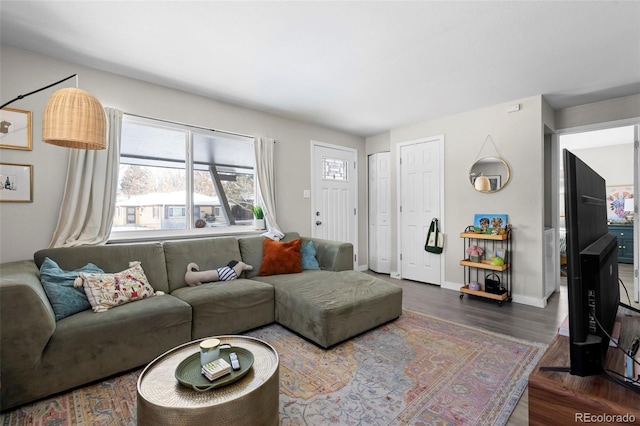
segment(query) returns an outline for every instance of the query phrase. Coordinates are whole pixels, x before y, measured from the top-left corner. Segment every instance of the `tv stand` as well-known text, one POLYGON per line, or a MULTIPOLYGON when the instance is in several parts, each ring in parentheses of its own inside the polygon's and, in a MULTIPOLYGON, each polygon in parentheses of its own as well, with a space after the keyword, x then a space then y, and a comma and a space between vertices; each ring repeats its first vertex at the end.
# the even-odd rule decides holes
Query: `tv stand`
MULTIPOLYGON (((570 363, 569 352, 569 338, 557 334, 530 375, 528 383, 529 411, 529 425, 576 424, 588 416, 604 416, 603 420, 607 420, 606 416, 634 416, 635 420, 631 424, 640 424, 640 394, 612 381, 603 374, 585 377, 573 375, 561 370, 570 363)), ((640 336, 640 315, 623 315, 620 339, 622 347, 629 348, 635 336, 640 336)), ((607 353, 605 368, 623 374, 624 370, 624 353, 616 348, 610 347, 607 353)), ((610 417, 609 421, 599 422, 596 424, 623 424, 610 417)))

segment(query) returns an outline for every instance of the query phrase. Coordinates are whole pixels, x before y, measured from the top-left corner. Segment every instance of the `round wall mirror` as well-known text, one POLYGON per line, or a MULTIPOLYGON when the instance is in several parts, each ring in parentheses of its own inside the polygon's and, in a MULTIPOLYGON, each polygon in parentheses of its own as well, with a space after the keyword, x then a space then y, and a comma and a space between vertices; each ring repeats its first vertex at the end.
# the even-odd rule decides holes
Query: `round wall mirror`
POLYGON ((469 173, 470 184, 478 191, 488 193, 496 192, 502 189, 508 182, 510 178, 510 166, 500 157, 483 157, 475 162, 472 166, 469 173))

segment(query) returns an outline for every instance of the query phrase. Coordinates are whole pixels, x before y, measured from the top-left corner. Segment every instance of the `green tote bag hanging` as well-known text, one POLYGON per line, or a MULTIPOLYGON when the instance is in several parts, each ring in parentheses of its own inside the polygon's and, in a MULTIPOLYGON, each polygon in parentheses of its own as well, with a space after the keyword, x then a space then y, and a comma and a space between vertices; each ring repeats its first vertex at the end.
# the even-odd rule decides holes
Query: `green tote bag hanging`
POLYGON ((428 252, 436 254, 441 254, 443 250, 443 242, 444 236, 439 231, 437 218, 433 218, 427 235, 427 240, 424 249, 428 252))

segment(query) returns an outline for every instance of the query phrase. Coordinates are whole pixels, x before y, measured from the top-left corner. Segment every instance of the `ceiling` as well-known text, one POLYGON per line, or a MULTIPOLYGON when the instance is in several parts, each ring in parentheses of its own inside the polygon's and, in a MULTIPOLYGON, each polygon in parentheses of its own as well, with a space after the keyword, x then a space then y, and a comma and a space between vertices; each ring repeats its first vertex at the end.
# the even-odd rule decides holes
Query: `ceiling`
POLYGON ((227 1, 0 1, 0 39, 2 43, 106 71, 301 120, 308 121, 362 136, 376 135, 396 127, 541 94, 555 109, 640 93, 640 1, 468 1, 296 1, 227 1))

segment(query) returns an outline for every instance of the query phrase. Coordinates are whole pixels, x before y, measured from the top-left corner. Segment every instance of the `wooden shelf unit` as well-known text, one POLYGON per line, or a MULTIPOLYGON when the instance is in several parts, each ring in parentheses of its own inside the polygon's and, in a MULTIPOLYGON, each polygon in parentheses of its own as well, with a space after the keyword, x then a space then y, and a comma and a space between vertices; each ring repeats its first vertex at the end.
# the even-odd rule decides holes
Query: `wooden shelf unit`
POLYGON ((483 259, 478 262, 474 262, 467 258, 460 260, 460 265, 464 267, 465 284, 460 289, 460 299, 466 294, 496 300, 499 306, 505 301, 512 301, 511 292, 512 281, 511 272, 511 245, 512 231, 510 230, 503 234, 484 234, 471 231, 472 227, 468 227, 464 232, 460 233, 460 237, 465 240, 464 248, 466 256, 466 250, 472 243, 475 239, 475 245, 480 245, 479 241, 482 241, 484 252, 487 253, 487 243, 491 243, 493 254, 496 250, 496 243, 500 243, 500 247, 504 252, 504 265, 492 265, 490 260, 483 259), (480 282, 478 278, 480 271, 488 271, 499 274, 501 285, 505 288, 505 292, 500 294, 492 293, 481 290, 473 290, 469 289, 472 271, 475 271, 476 281, 480 282))

